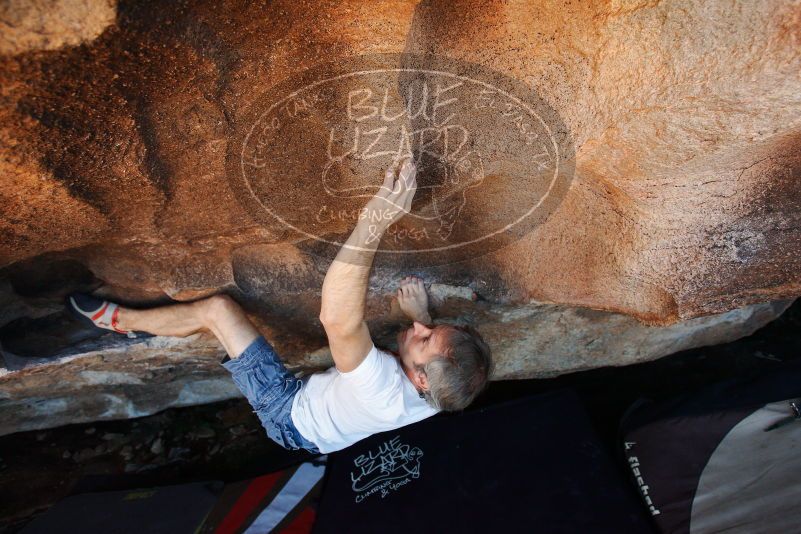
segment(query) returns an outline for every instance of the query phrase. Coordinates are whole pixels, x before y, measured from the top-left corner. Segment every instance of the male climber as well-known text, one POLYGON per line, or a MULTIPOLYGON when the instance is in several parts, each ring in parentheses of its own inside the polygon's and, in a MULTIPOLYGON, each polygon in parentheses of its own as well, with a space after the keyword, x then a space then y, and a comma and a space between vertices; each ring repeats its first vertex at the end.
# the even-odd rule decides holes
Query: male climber
POLYGON ((306 449, 317 454, 337 451, 373 434, 420 421, 440 411, 464 410, 485 386, 492 371, 491 351, 476 330, 468 326, 433 325, 428 312, 428 297, 422 281, 415 277, 404 277, 396 294, 401 309, 414 323, 397 334, 398 352, 380 350, 374 345, 363 317, 369 274, 382 234, 409 211, 417 186, 415 165, 408 160, 388 170, 381 188, 361 212, 356 227, 331 264, 323 283, 320 319, 325 329, 335 367, 298 379, 286 369, 272 347, 250 321, 240 306, 230 296, 218 295, 190 303, 183 303, 143 310, 128 308, 83 294, 72 294, 67 305, 80 319, 97 327, 135 336, 137 331, 164 336, 186 336, 205 328, 214 333, 228 354, 222 363, 256 412, 271 439, 288 449, 306 449))

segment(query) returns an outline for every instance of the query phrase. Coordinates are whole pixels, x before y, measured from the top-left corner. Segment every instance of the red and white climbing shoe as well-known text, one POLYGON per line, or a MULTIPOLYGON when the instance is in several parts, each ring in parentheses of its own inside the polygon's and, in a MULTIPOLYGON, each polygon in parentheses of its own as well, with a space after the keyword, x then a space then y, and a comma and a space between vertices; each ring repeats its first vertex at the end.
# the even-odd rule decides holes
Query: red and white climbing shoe
POLYGON ((136 332, 123 330, 118 325, 119 305, 108 301, 103 300, 81 293, 73 293, 67 297, 67 307, 74 316, 85 325, 97 328, 109 330, 126 335, 131 338, 138 337, 136 332))

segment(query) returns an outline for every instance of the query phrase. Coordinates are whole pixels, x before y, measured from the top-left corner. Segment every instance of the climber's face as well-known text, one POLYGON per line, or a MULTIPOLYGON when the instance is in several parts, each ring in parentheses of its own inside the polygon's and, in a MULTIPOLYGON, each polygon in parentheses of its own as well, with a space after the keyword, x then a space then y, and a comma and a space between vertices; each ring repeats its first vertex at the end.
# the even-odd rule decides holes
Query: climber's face
POLYGON ((427 389, 427 380, 421 370, 424 365, 444 353, 443 347, 446 340, 446 325, 428 325, 415 321, 412 326, 399 332, 397 336, 398 346, 398 351, 402 365, 406 373, 418 389, 427 389))

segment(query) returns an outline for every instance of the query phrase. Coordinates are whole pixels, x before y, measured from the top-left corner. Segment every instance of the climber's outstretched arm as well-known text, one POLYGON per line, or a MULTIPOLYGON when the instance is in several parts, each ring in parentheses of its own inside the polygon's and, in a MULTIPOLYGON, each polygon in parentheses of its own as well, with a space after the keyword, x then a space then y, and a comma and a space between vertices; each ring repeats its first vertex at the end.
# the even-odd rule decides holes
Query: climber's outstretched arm
POLYGON ((377 248, 386 229, 409 212, 417 186, 415 166, 409 159, 387 171, 381 189, 362 210, 354 230, 331 264, 323 282, 320 319, 326 331, 335 365, 342 373, 356 369, 373 345, 364 319, 364 312, 369 275, 377 248))

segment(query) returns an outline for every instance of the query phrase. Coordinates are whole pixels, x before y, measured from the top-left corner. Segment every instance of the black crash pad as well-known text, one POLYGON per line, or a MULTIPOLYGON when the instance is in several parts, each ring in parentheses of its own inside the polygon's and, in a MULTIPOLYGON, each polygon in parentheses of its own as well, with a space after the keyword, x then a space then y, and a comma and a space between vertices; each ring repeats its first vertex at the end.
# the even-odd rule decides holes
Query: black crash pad
POLYGON ((593 431, 578 397, 571 391, 561 391, 457 414, 440 414, 422 422, 393 431, 374 435, 330 456, 314 532, 498 532, 521 531, 574 534, 578 532, 629 534, 654 531, 633 487, 625 479, 622 470, 615 467, 593 431))

